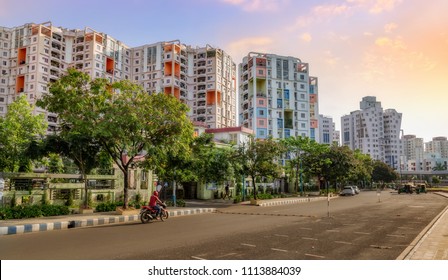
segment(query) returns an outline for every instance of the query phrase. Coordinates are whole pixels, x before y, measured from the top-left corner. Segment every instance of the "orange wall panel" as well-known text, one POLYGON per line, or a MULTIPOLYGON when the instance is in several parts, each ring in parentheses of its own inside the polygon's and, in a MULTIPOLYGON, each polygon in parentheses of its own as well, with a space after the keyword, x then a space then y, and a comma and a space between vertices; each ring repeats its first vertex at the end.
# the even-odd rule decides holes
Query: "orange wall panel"
POLYGON ((26 48, 20 48, 18 51, 18 60, 19 64, 24 64, 26 60, 26 54, 27 56, 26 48))
POLYGON ((170 62, 165 62, 164 69, 164 75, 167 76, 171 76, 172 74, 172 63, 170 62))
POLYGON ((25 77, 23 76, 18 76, 16 80, 16 93, 20 93, 24 91, 25 81, 25 77))

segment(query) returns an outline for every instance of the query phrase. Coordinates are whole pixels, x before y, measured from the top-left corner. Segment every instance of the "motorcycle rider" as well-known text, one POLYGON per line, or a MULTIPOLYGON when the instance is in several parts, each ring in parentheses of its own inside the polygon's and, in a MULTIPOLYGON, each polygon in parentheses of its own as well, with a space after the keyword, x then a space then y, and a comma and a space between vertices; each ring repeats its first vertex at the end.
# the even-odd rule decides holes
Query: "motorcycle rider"
POLYGON ((156 191, 154 191, 150 198, 149 205, 151 208, 157 211, 156 216, 157 217, 159 216, 161 212, 161 208, 158 204, 158 203, 160 204, 164 203, 158 198, 158 192, 156 191))

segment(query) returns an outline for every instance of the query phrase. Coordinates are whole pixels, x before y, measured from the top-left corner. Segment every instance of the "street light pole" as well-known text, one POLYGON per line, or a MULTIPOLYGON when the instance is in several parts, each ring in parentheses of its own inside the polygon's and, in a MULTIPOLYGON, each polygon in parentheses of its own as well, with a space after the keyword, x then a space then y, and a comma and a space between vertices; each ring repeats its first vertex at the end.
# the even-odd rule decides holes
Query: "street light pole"
POLYGON ((302 169, 302 160, 300 157, 300 184, 301 192, 301 196, 303 196, 303 187, 302 172, 303 174, 302 169))

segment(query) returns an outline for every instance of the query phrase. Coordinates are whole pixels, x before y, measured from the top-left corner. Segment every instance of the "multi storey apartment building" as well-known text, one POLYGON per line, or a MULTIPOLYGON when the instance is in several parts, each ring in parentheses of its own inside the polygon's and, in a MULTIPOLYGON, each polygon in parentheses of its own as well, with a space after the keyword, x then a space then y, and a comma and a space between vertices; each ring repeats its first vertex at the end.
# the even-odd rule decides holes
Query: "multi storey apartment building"
MULTIPOLYGON (((0 28, 0 38, 2 38, 2 65, 0 83, 0 100, 4 100, 4 105, 0 105, 2 115, 6 114, 6 106, 14 101, 17 96, 22 95, 26 96, 30 104, 34 104, 43 94, 48 93, 48 83, 55 81, 71 67, 75 68, 87 73, 93 78, 106 78, 112 81, 130 78, 129 68, 131 53, 129 48, 111 37, 88 28, 81 30, 76 29, 72 30, 53 26, 50 22, 39 24, 26 24, 22 26, 13 28, 0 28)), ((45 114, 49 123, 48 130, 53 132, 57 126, 57 116, 51 112, 47 112, 36 106, 35 114, 45 114)))
POLYGON ((424 151, 423 138, 417 138, 416 135, 403 135, 401 141, 402 139, 403 153, 401 159, 400 158, 401 164, 401 170, 421 170, 421 164, 423 160, 424 156, 424 151))
MULTIPOLYGON (((163 93, 173 95, 191 108, 189 115, 192 120, 204 122, 208 128, 219 128, 236 126, 236 66, 229 55, 222 50, 208 46, 193 48, 177 41, 161 42, 132 48, 106 34, 87 28, 81 30, 56 27, 49 22, 39 24, 28 24, 13 28, 0 27, 0 117, 6 113, 7 105, 13 102, 18 95, 26 95, 30 103, 34 104, 42 95, 48 92, 48 83, 56 80, 71 67, 75 68, 89 74, 93 78, 105 78, 112 82, 126 79, 138 84, 150 93, 163 93)), ((36 107, 36 113, 46 114, 49 124, 48 131, 54 131, 57 126, 57 116, 36 107)))
POLYGON ((323 115, 319 115, 319 135, 320 143, 331 145, 335 140, 338 144, 338 139, 334 139, 335 131, 335 124, 332 117, 325 116, 323 115))
POLYGON ((304 136, 319 141, 318 120, 318 78, 309 76, 309 65, 296 58, 263 53, 250 52, 239 66, 239 87, 240 125, 253 130, 257 138, 287 138, 291 136, 304 136))
POLYGON ((440 154, 440 157, 444 158, 448 158, 448 142, 447 137, 442 137, 438 136, 440 137, 434 137, 433 136, 432 141, 425 143, 425 150, 428 152, 436 153, 440 154))
POLYGON ((393 109, 383 110, 380 102, 376 101, 376 97, 368 96, 363 98, 360 104, 360 110, 352 111, 350 115, 346 115, 341 118, 342 144, 349 146, 352 150, 359 149, 362 153, 371 155, 372 159, 383 161, 393 168, 399 169, 399 163, 402 149, 400 138, 402 114, 393 109))

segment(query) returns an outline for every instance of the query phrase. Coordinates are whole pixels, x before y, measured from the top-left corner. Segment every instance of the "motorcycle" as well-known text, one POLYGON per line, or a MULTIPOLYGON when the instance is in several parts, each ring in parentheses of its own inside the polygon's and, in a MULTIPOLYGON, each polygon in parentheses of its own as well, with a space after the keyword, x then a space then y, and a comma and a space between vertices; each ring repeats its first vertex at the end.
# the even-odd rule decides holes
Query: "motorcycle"
POLYGON ((161 207, 161 212, 159 216, 158 217, 157 214, 157 210, 156 210, 149 206, 142 206, 140 213, 140 219, 142 223, 146 223, 150 222, 151 223, 159 217, 161 221, 168 219, 169 215, 168 209, 167 211, 166 208, 167 207, 165 203, 163 203, 158 205, 161 207))

